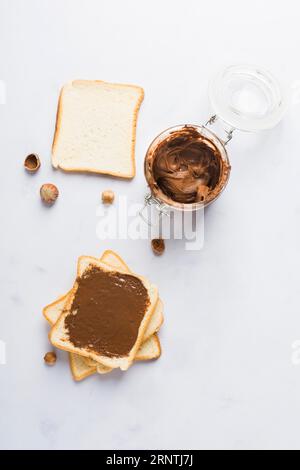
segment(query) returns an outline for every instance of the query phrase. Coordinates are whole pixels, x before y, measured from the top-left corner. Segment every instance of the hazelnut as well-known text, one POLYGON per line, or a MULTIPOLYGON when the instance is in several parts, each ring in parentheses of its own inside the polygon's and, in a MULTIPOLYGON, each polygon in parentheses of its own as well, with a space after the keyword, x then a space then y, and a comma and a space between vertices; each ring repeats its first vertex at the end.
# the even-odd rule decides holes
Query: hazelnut
POLYGON ((59 192, 56 186, 48 183, 49 184, 44 184, 40 189, 40 193, 42 201, 46 204, 49 205, 53 204, 56 200, 59 194, 59 192))
POLYGON ((151 243, 152 245, 152 249, 154 253, 154 254, 158 255, 162 255, 165 250, 165 243, 163 239, 153 239, 151 243))
POLYGON ((40 167, 41 165, 39 157, 37 154, 30 154, 25 158, 24 165, 25 169, 29 172, 33 173, 37 171, 40 167))
POLYGON ((102 202, 105 204, 112 204, 114 202, 115 196, 114 192, 110 190, 107 190, 102 192, 102 202))
POLYGON ((44 355, 44 360, 47 365, 52 366, 56 363, 57 358, 56 353, 52 351, 53 352, 47 352, 45 356, 44 355))

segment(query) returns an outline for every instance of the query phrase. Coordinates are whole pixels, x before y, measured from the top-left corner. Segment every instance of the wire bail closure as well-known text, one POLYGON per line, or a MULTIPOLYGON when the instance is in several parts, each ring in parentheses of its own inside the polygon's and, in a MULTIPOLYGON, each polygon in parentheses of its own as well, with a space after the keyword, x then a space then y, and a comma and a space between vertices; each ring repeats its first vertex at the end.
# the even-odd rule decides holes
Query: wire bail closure
POLYGON ((158 224, 154 224, 150 222, 148 215, 147 218, 144 214, 145 209, 152 205, 154 205, 158 211, 159 217, 159 222, 163 216, 167 215, 166 216, 170 217, 169 209, 168 208, 166 204, 164 204, 156 198, 151 194, 150 193, 145 196, 145 202, 143 207, 139 213, 140 216, 147 225, 152 227, 158 224))
MULTIPOLYGON (((226 140, 220 139, 225 147, 233 138, 233 133, 236 129, 232 127, 228 130, 224 129, 227 138, 226 140)), ((206 123, 204 127, 213 126, 216 122, 219 119, 217 115, 213 115, 206 123)))

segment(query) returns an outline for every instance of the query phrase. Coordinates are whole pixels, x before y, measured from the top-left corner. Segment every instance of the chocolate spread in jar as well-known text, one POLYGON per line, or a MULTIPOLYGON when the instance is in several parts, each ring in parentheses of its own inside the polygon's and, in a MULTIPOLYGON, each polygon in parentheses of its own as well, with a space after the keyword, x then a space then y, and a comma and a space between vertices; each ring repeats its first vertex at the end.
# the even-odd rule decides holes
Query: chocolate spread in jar
POLYGON ((172 132, 163 140, 158 144, 153 153, 151 162, 152 188, 161 192, 173 201, 184 204, 203 202, 210 198, 216 197, 212 193, 216 193, 220 192, 219 184, 222 178, 222 172, 224 178, 228 176, 223 173, 229 171, 230 167, 224 169, 224 164, 219 150, 212 141, 202 135, 195 127, 189 126, 184 126, 180 129, 172 132))
POLYGON ((147 290, 140 279, 132 275, 104 271, 99 268, 92 268, 77 280, 78 286, 71 309, 71 314, 66 317, 65 324, 69 340, 75 347, 84 348, 102 355, 110 357, 120 357, 128 354, 136 341, 140 325, 150 301, 147 290))

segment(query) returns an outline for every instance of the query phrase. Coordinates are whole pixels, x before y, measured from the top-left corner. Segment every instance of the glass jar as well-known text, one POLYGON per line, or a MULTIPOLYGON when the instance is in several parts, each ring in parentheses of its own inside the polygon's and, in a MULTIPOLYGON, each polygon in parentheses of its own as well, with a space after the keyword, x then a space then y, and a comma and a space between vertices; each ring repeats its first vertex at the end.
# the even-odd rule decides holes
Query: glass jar
MULTIPOLYGON (((145 159, 145 177, 151 192, 145 196, 145 208, 149 205, 153 205, 159 210, 159 215, 168 214, 171 209, 176 209, 182 211, 194 211, 207 206, 215 201, 220 195, 228 183, 231 168, 226 148, 233 136, 235 130, 246 132, 255 132, 273 128, 281 121, 288 104, 288 98, 286 93, 274 77, 268 72, 253 66, 235 65, 220 71, 211 81, 209 87, 209 98, 215 114, 204 125, 179 125, 165 130, 156 137, 148 148, 145 159), (187 126, 195 129, 207 144, 212 146, 217 150, 221 160, 221 168, 219 180, 216 185, 202 202, 185 203, 177 202, 165 193, 156 183, 153 173, 153 165, 158 147, 164 140, 169 139, 172 133, 184 130, 187 126), (216 122, 220 122, 225 138, 220 137, 210 129, 216 122)), ((148 222, 142 209, 141 216, 148 222)))

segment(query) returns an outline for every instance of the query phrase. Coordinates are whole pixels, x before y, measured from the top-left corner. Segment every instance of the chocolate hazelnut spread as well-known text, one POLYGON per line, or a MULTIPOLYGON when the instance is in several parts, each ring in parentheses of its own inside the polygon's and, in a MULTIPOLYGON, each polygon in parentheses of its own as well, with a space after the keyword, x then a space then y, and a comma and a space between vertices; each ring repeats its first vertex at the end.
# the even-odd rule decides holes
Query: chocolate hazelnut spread
POLYGON ((153 175, 158 185, 164 193, 175 201, 182 203, 192 203, 204 200, 208 191, 215 188, 219 180, 221 168, 221 159, 218 151, 213 145, 209 145, 201 135, 193 128, 186 127, 183 131, 175 133, 168 139, 160 143, 157 149, 153 164, 153 175))
POLYGON ((218 196, 226 184, 230 173, 230 167, 224 147, 221 155, 220 145, 223 147, 215 136, 207 137, 208 130, 199 126, 186 125, 176 127, 166 131, 153 142, 148 151, 145 163, 145 172, 148 183, 152 192, 155 196, 173 206, 178 206, 201 203, 209 203, 218 196))
POLYGON ((140 325, 150 301, 147 290, 140 279, 132 275, 105 271, 99 268, 92 268, 81 277, 77 279, 78 286, 76 291, 71 309, 71 314, 66 317, 65 324, 69 340, 75 347, 86 348, 101 355, 112 357, 120 357, 128 354, 136 342, 140 325))

